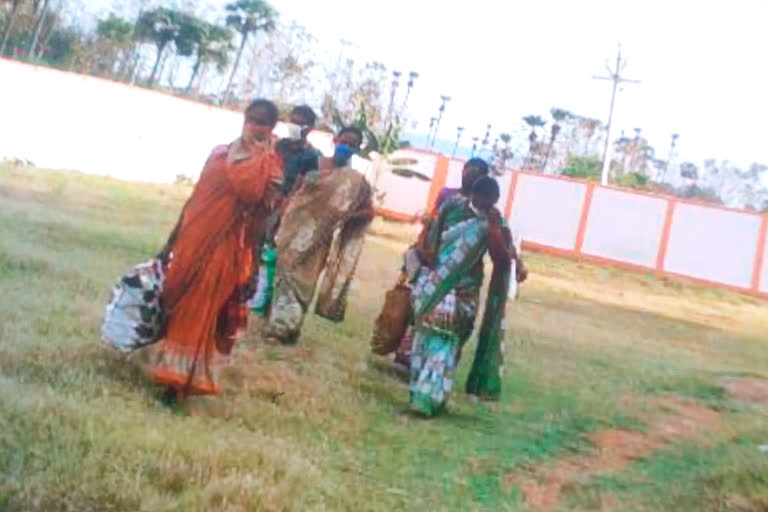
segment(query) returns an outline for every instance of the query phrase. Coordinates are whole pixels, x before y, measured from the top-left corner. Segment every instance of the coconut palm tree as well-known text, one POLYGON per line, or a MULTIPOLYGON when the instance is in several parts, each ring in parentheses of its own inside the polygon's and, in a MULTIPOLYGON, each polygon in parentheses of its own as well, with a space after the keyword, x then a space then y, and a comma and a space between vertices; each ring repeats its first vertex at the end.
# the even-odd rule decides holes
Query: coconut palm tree
POLYGON ((225 28, 217 25, 214 25, 197 20, 193 36, 195 44, 195 60, 189 82, 186 89, 187 95, 191 90, 194 82, 199 73, 201 66, 210 63, 215 64, 218 71, 223 72, 229 61, 230 52, 234 49, 231 43, 232 37, 232 32, 225 28))
POLYGON ((573 117, 572 113, 566 110, 557 108, 552 108, 550 112, 554 122, 551 128, 550 138, 542 168, 543 171, 546 170, 547 165, 555 140, 561 129, 560 123, 573 117))
POLYGON ((500 151, 500 165, 502 169, 505 169, 508 161, 512 158, 512 153, 510 147, 511 142, 512 138, 509 133, 501 133, 499 136, 499 140, 504 144, 500 151))
POLYGON ((154 64, 148 80, 148 85, 151 86, 155 83, 159 67, 165 50, 169 44, 177 39, 181 28, 180 24, 179 13, 170 9, 164 8, 159 8, 149 11, 144 11, 137 21, 136 30, 136 36, 138 40, 150 42, 156 46, 157 52, 154 64))
POLYGON ((526 167, 532 164, 536 148, 538 136, 535 129, 546 125, 546 122, 540 116, 534 115, 524 116, 523 120, 531 129, 528 139, 529 139, 529 152, 524 165, 526 167))
POLYGON ((589 153, 590 145, 594 136, 601 124, 600 120, 582 117, 581 117, 578 120, 579 129, 584 139, 583 157, 589 153))
POLYGON ((226 9, 229 13, 226 19, 226 24, 238 32, 242 38, 236 55, 232 71, 225 90, 223 100, 224 104, 228 101, 244 48, 249 36, 260 31, 270 32, 275 29, 278 13, 265 0, 236 0, 235 2, 227 5, 226 9))

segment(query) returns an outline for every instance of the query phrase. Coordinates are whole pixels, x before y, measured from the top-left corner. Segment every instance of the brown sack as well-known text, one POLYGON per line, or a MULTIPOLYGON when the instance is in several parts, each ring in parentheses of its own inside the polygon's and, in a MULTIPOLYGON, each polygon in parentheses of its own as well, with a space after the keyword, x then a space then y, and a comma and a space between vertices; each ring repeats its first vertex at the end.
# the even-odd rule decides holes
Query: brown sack
POLYGON ((372 351, 379 355, 386 355, 396 350, 409 324, 412 315, 411 304, 411 291, 409 287, 403 284, 399 284, 386 293, 385 300, 382 310, 375 323, 371 344, 372 351))

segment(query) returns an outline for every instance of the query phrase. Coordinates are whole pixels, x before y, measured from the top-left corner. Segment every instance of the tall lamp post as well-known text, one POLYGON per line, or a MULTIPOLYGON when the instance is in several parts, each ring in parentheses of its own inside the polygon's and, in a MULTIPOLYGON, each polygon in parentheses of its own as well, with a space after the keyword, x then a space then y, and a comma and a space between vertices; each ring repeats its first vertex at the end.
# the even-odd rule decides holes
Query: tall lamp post
POLYGON ((458 148, 459 144, 464 128, 463 126, 458 126, 457 129, 457 136, 455 144, 452 152, 452 156, 455 156, 458 148))
POLYGON ((437 120, 437 118, 433 117, 429 119, 431 120, 430 121, 428 133, 426 139, 426 146, 427 150, 430 147, 431 143, 432 132, 437 120))
POLYGON ((444 95, 440 97, 441 101, 441 105, 440 106, 433 137, 431 146, 433 147, 436 141, 439 129, 440 124, 447 102, 451 100, 450 96, 444 95))

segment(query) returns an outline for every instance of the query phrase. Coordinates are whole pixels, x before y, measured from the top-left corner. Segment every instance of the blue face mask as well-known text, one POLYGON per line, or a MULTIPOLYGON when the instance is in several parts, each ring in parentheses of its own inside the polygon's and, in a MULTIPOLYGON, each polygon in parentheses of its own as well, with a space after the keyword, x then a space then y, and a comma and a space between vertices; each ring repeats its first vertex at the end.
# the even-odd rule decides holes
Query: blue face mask
POLYGON ((354 149, 345 144, 339 144, 335 146, 335 150, 333 158, 334 164, 341 167, 345 166, 356 152, 354 149))

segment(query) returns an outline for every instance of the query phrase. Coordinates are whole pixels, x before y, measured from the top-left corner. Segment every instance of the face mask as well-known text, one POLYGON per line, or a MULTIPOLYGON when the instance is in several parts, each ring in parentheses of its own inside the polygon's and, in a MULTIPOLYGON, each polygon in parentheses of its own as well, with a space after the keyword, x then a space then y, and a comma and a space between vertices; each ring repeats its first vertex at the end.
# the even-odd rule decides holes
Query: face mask
POLYGON ((290 123, 286 123, 286 130, 287 134, 286 139, 296 141, 301 140, 303 136, 303 127, 297 124, 290 123))
POLYGON ((333 159, 335 165, 342 167, 346 165, 354 154, 356 154, 354 150, 345 144, 338 144, 335 148, 333 159))

